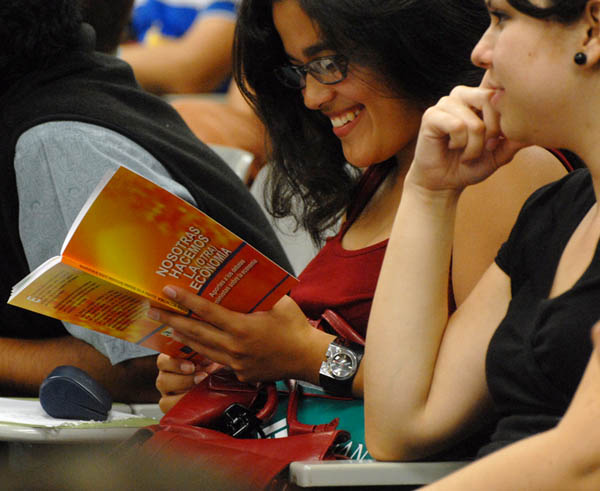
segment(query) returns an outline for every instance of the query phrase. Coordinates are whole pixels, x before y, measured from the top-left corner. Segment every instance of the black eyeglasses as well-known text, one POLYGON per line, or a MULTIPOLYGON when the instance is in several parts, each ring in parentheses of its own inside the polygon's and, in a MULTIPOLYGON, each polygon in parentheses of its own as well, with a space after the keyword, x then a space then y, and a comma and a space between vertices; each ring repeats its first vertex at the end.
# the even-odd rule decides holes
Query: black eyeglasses
POLYGON ((299 66, 290 64, 279 66, 274 71, 275 75, 282 84, 293 89, 303 89, 306 85, 306 74, 309 73, 319 82, 326 85, 330 85, 338 83, 345 79, 347 75, 348 65, 348 59, 343 55, 338 54, 317 58, 304 65, 299 66))

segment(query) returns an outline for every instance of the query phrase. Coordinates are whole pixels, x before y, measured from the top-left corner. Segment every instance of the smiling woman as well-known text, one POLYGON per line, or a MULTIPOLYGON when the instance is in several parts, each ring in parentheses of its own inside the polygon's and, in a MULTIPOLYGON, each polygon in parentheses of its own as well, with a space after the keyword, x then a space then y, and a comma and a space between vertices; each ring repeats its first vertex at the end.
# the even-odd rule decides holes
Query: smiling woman
MULTIPOLYGON (((271 172, 267 192, 272 213, 280 217, 293 215, 320 245, 327 239, 321 251, 299 276, 300 284, 271 311, 243 316, 186 296, 176 298, 206 321, 202 322, 162 313, 162 319, 174 327, 184 341, 211 359, 232 367, 240 379, 253 381, 292 378, 323 386, 331 392, 363 397, 362 368, 356 367, 348 380, 338 380, 320 370, 326 353, 339 348, 332 333, 313 329, 309 320, 318 321, 326 310, 334 311, 364 337, 375 288, 406 174, 413 159, 417 134, 424 110, 460 83, 477 87, 484 71, 470 64, 469 54, 490 20, 482 2, 474 0, 247 0, 241 3, 235 41, 236 80, 267 128, 271 172), (341 230, 333 236, 329 230, 342 218, 341 230)), ((515 162, 490 181, 466 194, 461 201, 456 236, 453 242, 452 274, 447 273, 444 299, 449 309, 461 302, 497 252, 525 199, 536 187, 565 174, 560 163, 539 147, 520 153, 515 162)), ((160 357, 158 386, 163 395, 161 406, 168 410, 194 383, 194 368, 187 366, 188 374, 177 361, 160 357)))

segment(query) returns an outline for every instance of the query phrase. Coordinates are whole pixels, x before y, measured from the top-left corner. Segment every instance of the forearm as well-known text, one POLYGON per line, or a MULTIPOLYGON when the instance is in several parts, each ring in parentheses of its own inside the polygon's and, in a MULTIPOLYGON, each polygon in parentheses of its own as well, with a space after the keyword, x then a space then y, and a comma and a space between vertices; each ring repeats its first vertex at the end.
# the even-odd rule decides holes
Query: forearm
POLYGON ((135 45, 123 47, 122 52, 120 56, 132 66, 137 81, 145 89, 156 94, 177 93, 184 94, 210 92, 216 89, 229 73, 227 69, 221 69, 217 66, 202 66, 202 60, 198 60, 180 46, 176 40, 166 44, 155 46, 135 45))
MULTIPOLYGON (((431 386, 438 352, 448 317, 447 300, 449 268, 452 245, 454 221, 458 192, 427 193, 408 184, 405 188, 389 242, 377 286, 368 328, 365 364, 365 413, 367 440, 372 454, 379 458, 398 452, 398 441, 410 446, 416 424, 422 416, 431 386)), ((402 451, 393 458, 403 458, 402 451)))
POLYGON ((597 430, 598 399, 592 408, 588 406, 584 409, 588 414, 580 413, 577 417, 581 424, 577 425, 559 425, 555 429, 524 439, 471 464, 457 472, 425 488, 431 491, 461 491, 467 489, 484 489, 488 491, 519 490, 541 491, 586 490, 600 490, 600 436, 597 430))
POLYGON ((61 365, 73 365, 82 368, 109 390, 115 401, 132 402, 156 402, 160 396, 154 386, 157 374, 154 356, 130 360, 112 366, 108 359, 94 348, 86 343, 71 336, 65 336, 58 338, 26 340, 20 339, 0 338, 0 391, 5 395, 14 395, 37 396, 41 383, 54 368, 61 365))
POLYGON ((600 427, 597 423, 600 418, 600 354, 598 350, 600 339, 600 326, 597 324, 593 332, 595 350, 589 362, 583 377, 567 411, 556 428, 515 443, 472 464, 427 488, 432 491, 448 491, 469 489, 504 490, 560 491, 595 490, 600 489, 600 427))
POLYGON ((198 93, 214 91, 231 71, 232 50, 234 23, 230 19, 213 17, 208 18, 193 26, 183 38, 165 41, 161 44, 150 46, 141 44, 137 45, 124 45, 119 56, 131 65, 137 80, 146 90, 159 94, 170 93, 198 93))
POLYGON ((553 491, 588 489, 597 489, 600 484, 600 473, 598 468, 589 474, 577 471, 577 466, 572 466, 571 458, 559 433, 553 430, 522 441, 490 455, 423 489, 430 491, 460 491, 468 489, 484 489, 488 491, 518 490, 553 491))

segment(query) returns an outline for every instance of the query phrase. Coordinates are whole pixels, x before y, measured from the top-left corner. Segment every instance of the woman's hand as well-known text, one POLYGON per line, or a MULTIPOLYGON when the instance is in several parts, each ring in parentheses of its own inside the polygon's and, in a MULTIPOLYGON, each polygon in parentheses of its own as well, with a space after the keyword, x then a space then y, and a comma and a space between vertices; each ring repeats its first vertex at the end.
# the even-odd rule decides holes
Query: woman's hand
MULTIPOLYGON (((295 378, 312 381, 318 376, 319 367, 327 348, 330 336, 313 329, 296 303, 289 297, 283 297, 271 310, 246 314, 232 311, 180 288, 168 286, 164 290, 165 294, 193 312, 194 318, 153 308, 148 315, 174 328, 174 338, 189 346, 197 352, 209 359, 232 368, 240 381, 249 382, 295 378)), ((189 389, 191 375, 181 384, 189 389)), ((177 392, 173 388, 168 392, 177 392)))
POLYGON ((495 93, 492 89, 460 86, 453 89, 450 95, 442 98, 435 106, 429 108, 423 116, 414 158, 408 178, 409 182, 431 191, 448 190, 460 191, 467 186, 481 181, 493 173, 496 169, 510 161, 515 153, 525 145, 504 139, 500 126, 500 115, 490 102, 495 93))
POLYGON ((222 366, 207 359, 204 363, 193 362, 189 360, 171 357, 165 354, 159 354, 157 361, 157 365, 159 372, 156 382, 156 387, 161 394, 161 398, 159 402, 160 409, 165 413, 169 410, 190 390, 197 384, 201 382, 209 373, 222 366))

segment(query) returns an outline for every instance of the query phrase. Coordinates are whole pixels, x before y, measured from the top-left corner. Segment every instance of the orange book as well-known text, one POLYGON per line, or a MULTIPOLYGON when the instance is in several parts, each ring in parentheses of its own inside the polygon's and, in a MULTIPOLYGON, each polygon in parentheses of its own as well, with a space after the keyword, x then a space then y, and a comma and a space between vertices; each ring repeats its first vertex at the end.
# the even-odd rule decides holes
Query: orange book
POLYGON ((269 309, 299 281, 236 235, 187 202, 125 167, 121 167, 103 178, 76 218, 64 242, 60 256, 50 258, 13 287, 8 303, 172 355, 192 359, 199 355, 170 337, 171 329, 146 317, 146 312, 152 306, 187 313, 185 309, 162 295, 162 288, 168 284, 180 286, 235 311, 246 312, 269 309))

